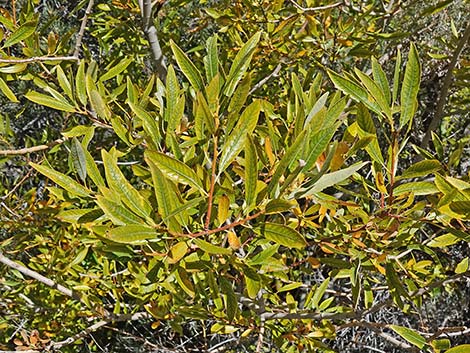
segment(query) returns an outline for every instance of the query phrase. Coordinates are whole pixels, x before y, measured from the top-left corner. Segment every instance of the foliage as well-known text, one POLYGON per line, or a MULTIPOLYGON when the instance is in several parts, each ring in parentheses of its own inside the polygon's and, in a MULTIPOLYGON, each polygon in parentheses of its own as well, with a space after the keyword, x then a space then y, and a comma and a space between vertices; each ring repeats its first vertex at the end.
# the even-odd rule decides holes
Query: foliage
MULTIPOLYGON (((3 189, 2 206, 8 216, 2 217, 0 289, 5 300, 0 307, 0 328, 6 332, 0 348, 62 349, 76 352, 73 342, 98 351, 87 331, 103 330, 103 340, 111 333, 102 327, 128 321, 150 321, 152 329, 184 337, 192 323, 203 337, 194 349, 207 349, 208 336, 232 337, 235 344, 225 346, 227 352, 242 346, 260 353, 266 346, 284 352, 333 352, 343 332, 352 327, 376 334, 400 349, 415 349, 428 352, 465 351, 457 337, 468 334, 464 329, 447 338, 450 328, 432 327, 428 332, 418 326, 419 313, 438 295, 462 290, 456 283, 469 277, 468 253, 453 255, 449 249, 469 242, 468 225, 470 199, 468 178, 452 174, 452 161, 443 159, 443 142, 434 134, 432 150, 410 144, 417 112, 422 71, 419 49, 412 43, 406 47, 406 61, 398 49, 390 72, 374 55, 364 67, 355 55, 373 55, 377 39, 393 36, 375 28, 388 23, 388 15, 396 10, 372 2, 364 8, 339 3, 319 10, 278 1, 260 4, 245 0, 230 8, 225 1, 203 7, 197 2, 178 2, 199 13, 198 21, 219 29, 194 30, 198 46, 189 51, 181 47, 188 35, 184 30, 169 38, 177 11, 170 7, 161 30, 171 62, 164 78, 151 72, 146 38, 139 32, 140 10, 136 2, 97 3, 84 57, 70 56, 69 38, 36 31, 40 22, 32 2, 26 2, 18 19, 5 9, 0 20, 6 30, 1 52, 0 91, 14 103, 20 96, 13 83, 26 80, 30 85, 22 100, 64 114, 61 138, 22 152, 5 150, 5 161, 29 169, 27 177, 35 173, 42 184, 18 197, 16 187, 3 189), (262 84, 280 59, 287 67, 278 86, 262 84), (388 323, 378 314, 393 308, 410 321, 388 323), (28 160, 8 157, 44 150, 42 157, 28 160), (131 14, 131 21, 123 21, 124 13, 131 14), (18 325, 18 314, 28 318, 18 325)), ((7 117, 2 120, 2 141, 15 138, 7 117)), ((158 346, 145 336, 145 344, 154 349, 158 346)))

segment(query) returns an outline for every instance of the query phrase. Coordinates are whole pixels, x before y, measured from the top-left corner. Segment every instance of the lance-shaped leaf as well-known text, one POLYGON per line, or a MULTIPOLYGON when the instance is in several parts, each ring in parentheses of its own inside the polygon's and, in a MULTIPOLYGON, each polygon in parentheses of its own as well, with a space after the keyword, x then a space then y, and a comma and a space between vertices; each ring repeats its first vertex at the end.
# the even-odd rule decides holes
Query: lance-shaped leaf
POLYGON ((339 125, 338 123, 337 125, 329 128, 325 128, 309 138, 310 139, 308 149, 305 155, 305 164, 302 170, 304 172, 309 171, 314 165, 316 161, 321 154, 325 150, 335 133, 339 125))
POLYGON ((359 78, 368 91, 371 96, 372 96, 379 106, 381 110, 382 114, 378 115, 380 116, 385 115, 391 122, 392 116, 391 109, 386 97, 385 92, 383 92, 381 86, 369 77, 359 70, 355 68, 355 73, 359 78))
POLYGON ((150 166, 152 177, 155 194, 157 200, 159 213, 165 223, 171 231, 180 232, 181 230, 181 225, 183 221, 180 215, 178 218, 174 217, 169 217, 170 214, 181 205, 175 191, 174 191, 170 181, 166 179, 162 172, 158 168, 149 158, 146 158, 147 164, 150 166))
POLYGON ((133 225, 126 225, 110 229, 106 233, 106 237, 110 240, 118 243, 122 243, 132 245, 145 244, 149 240, 155 239, 157 235, 156 229, 142 225, 133 225))
POLYGON ((437 160, 426 160, 420 161, 412 165, 403 172, 402 175, 397 178, 403 179, 420 177, 424 176, 428 176, 433 173, 442 169, 441 163, 437 160))
POLYGON ((261 230, 266 239, 270 240, 281 245, 285 246, 289 248, 294 248, 301 249, 305 247, 307 243, 303 236, 298 232, 294 229, 287 226, 281 224, 271 223, 268 222, 263 225, 261 230))
POLYGON ((9 87, 5 81, 1 78, 0 79, 0 89, 11 102, 17 103, 19 102, 12 90, 9 87))
POLYGON ((221 156, 219 163, 219 174, 221 174, 225 169, 241 151, 245 144, 248 135, 252 134, 256 126, 261 108, 261 104, 259 100, 256 100, 246 108, 242 114, 236 126, 223 145, 221 156))
POLYGON ((362 163, 358 163, 346 168, 333 172, 325 174, 317 181, 315 182, 313 186, 303 191, 302 195, 297 195, 299 198, 314 194, 315 193, 320 192, 325 189, 341 182, 345 180, 351 176, 356 172, 369 163, 367 161, 362 163))
POLYGON ((57 66, 57 78, 60 86, 62 90, 66 93, 69 98, 69 99, 74 100, 74 98, 71 84, 66 75, 61 67, 62 66, 57 66))
POLYGON ((10 36, 4 43, 2 47, 5 48, 9 47, 29 37, 35 33, 37 25, 37 21, 35 19, 34 21, 30 21, 26 22, 13 32, 10 36))
POLYGON ((394 188, 394 195, 398 196, 399 195, 407 193, 412 193, 415 195, 426 195, 438 193, 439 189, 431 182, 422 181, 420 182, 414 182, 402 184, 394 188))
POLYGON ((392 101, 393 105, 397 101, 400 83, 401 62, 402 61, 401 52, 398 48, 396 59, 394 71, 393 84, 392 97, 392 101))
POLYGON ((223 277, 220 277, 220 285, 222 293, 224 294, 225 304, 227 314, 227 318, 229 322, 233 321, 234 318, 236 314, 238 307, 238 300, 232 286, 232 285, 233 284, 223 277))
POLYGON ((421 77, 421 69, 417 50, 414 44, 411 44, 402 85, 400 100, 401 104, 400 129, 407 125, 413 117, 416 111, 418 103, 417 102, 417 98, 421 77))
POLYGON ((133 58, 126 58, 117 63, 112 63, 107 72, 106 72, 101 76, 99 78, 100 81, 103 82, 112 78, 118 75, 126 69, 130 64, 133 60, 133 58))
POLYGON ((427 342, 426 339, 415 331, 411 329, 401 326, 393 325, 389 325, 389 327, 407 341, 421 349, 425 346, 427 342))
POLYGON ((85 157, 85 162, 87 173, 87 174, 90 178, 95 184, 96 186, 100 187, 105 186, 105 183, 95 162, 93 158, 87 149, 83 148, 83 152, 85 157))
POLYGON ((72 140, 71 149, 71 156, 73 165, 75 169, 75 170, 82 181, 85 182, 87 174, 86 159, 83 147, 76 137, 75 136, 72 140))
POLYGON ((147 133, 148 137, 155 146, 159 146, 158 145, 161 139, 161 137, 157 123, 156 119, 155 119, 145 110, 138 105, 131 102, 128 103, 137 118, 141 120, 144 130, 147 133))
POLYGON ((258 176, 258 166, 257 168, 258 161, 257 157, 256 148, 253 141, 250 136, 248 136, 245 145, 245 193, 246 209, 248 214, 254 207, 256 199, 256 188, 258 176))
POLYGON ((250 38, 243 46, 237 54, 233 62, 228 75, 227 78, 224 90, 224 94, 228 97, 232 95, 239 81, 245 73, 249 66, 253 55, 261 36, 261 32, 258 32, 250 38))
POLYGON ((228 248, 224 248, 219 246, 214 245, 208 242, 201 239, 194 239, 194 243, 202 250, 209 254, 222 255, 228 255, 232 254, 232 250, 228 248))
POLYGON ((209 106, 204 96, 201 92, 197 92, 196 98, 195 115, 194 120, 195 118, 195 130, 197 138, 200 140, 206 139, 208 135, 212 134, 215 128, 214 118, 209 108, 209 106), (208 133, 205 131, 208 130, 208 133))
POLYGON ((207 54, 204 58, 204 64, 206 75, 207 82, 211 82, 214 77, 218 74, 219 67, 218 56, 217 44, 218 40, 218 35, 214 35, 208 39, 206 43, 206 48, 207 54))
POLYGON ((87 103, 86 79, 85 76, 85 62, 86 61, 82 60, 79 65, 77 71, 77 73, 75 79, 75 83, 76 93, 79 100, 81 104, 85 106, 87 103))
POLYGON ((91 191, 74 180, 68 176, 61 173, 53 169, 43 165, 39 165, 31 162, 30 165, 35 169, 71 194, 71 196, 76 196, 87 197, 91 195, 91 191))
POLYGON ((182 49, 177 46, 171 39, 170 41, 170 45, 178 65, 184 74, 196 91, 204 91, 204 84, 203 79, 199 71, 182 49))
POLYGON ((195 172, 188 166, 182 162, 167 155, 159 152, 151 151, 146 151, 147 158, 151 160, 167 178, 176 182, 191 186, 199 190, 202 194, 206 194, 206 191, 205 191, 201 181, 195 172))
POLYGON ((33 91, 29 91, 25 96, 26 98, 35 103, 52 108, 54 109, 71 113, 76 111, 75 107, 68 103, 64 97, 60 96, 62 98, 59 99, 46 95, 33 91))
POLYGON ((124 176, 118 166, 112 150, 110 154, 104 150, 102 150, 102 156, 105 169, 106 178, 108 185, 112 190, 120 195, 123 202, 127 207, 135 213, 151 223, 150 215, 152 212, 152 208, 150 204, 129 182, 124 176))
POLYGON ((444 352, 445 353, 468 353, 470 350, 470 344, 464 344, 462 345, 456 346, 444 352))
POLYGON ((281 177, 289 166, 295 159, 301 151, 301 147, 305 142, 305 137, 307 133, 307 130, 303 130, 297 137, 293 144, 289 147, 280 161, 277 166, 273 176, 269 184, 267 190, 269 194, 275 189, 278 184, 281 177))
POLYGON ((166 83, 166 94, 165 92, 166 104, 164 114, 165 121, 169 122, 169 130, 172 131, 178 124, 181 118, 178 113, 181 109, 177 109, 179 97, 180 97, 180 89, 176 75, 174 69, 171 64, 168 68, 166 83))
POLYGON ((365 89, 357 83, 352 80, 352 79, 340 76, 332 71, 328 71, 328 74, 336 87, 344 93, 349 95, 355 100, 364 104, 371 110, 380 115, 382 114, 380 106, 369 97, 369 94, 366 89, 365 89))
POLYGON ((381 89, 381 90, 385 96, 387 104, 390 105, 391 103, 391 95, 390 86, 387 77, 380 64, 375 57, 372 57, 372 72, 374 80, 376 83, 381 89))
POLYGON ((98 195, 95 201, 100 208, 104 213, 114 224, 118 226, 122 225, 137 224, 141 224, 143 223, 142 219, 137 216, 129 210, 121 205, 110 200, 101 195, 98 195))

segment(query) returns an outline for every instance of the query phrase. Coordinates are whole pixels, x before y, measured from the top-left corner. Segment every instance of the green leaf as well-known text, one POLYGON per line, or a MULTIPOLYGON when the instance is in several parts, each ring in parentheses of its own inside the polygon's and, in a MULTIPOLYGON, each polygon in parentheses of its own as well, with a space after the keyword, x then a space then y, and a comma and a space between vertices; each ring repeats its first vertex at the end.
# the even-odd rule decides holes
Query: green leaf
POLYGON ((84 147, 83 150, 85 158, 86 168, 87 174, 95 184, 96 186, 101 187, 105 186, 105 183, 97 166, 93 158, 89 152, 84 147))
POLYGON ((178 65, 184 74, 196 91, 204 91, 204 84, 203 79, 199 71, 182 49, 177 46, 171 39, 170 41, 170 45, 178 65))
POLYGON ((252 139, 250 136, 247 136, 245 147, 245 190, 246 212, 248 213, 255 207, 256 197, 256 189, 258 177, 258 166, 257 168, 258 161, 257 157, 256 148, 252 139))
POLYGON ((77 182, 71 178, 53 169, 43 165, 40 165, 30 162, 30 165, 35 169, 71 194, 71 196, 89 197, 91 195, 91 191, 77 182))
POLYGON ((433 182, 420 181, 422 182, 413 182, 402 184, 394 188, 394 195, 398 196, 399 195, 407 193, 412 193, 417 196, 424 195, 434 194, 439 192, 439 191, 433 182))
POLYGON ((287 150, 284 155, 279 162, 268 186, 267 192, 273 196, 273 191, 275 191, 278 185, 280 180, 284 173, 301 151, 301 146, 305 145, 305 137, 308 131, 304 129, 296 138, 294 142, 287 150))
POLYGON ((410 48, 403 81, 402 85, 400 101, 401 101, 400 130, 401 129, 409 124, 415 113, 418 105, 417 98, 421 77, 421 69, 417 50, 414 44, 412 43, 410 48))
POLYGON ((440 2, 432 6, 428 7, 423 11, 422 16, 430 16, 435 14, 443 10, 452 3, 453 3, 454 0, 443 0, 445 1, 440 1, 440 2))
POLYGON ((196 99, 195 118, 195 129, 196 135, 199 140, 204 140, 215 131, 215 126, 214 117, 209 108, 209 106, 204 96, 201 92, 197 92, 196 99), (208 130, 208 133, 205 131, 208 130))
POLYGON ((23 71, 26 69, 28 64, 24 63, 20 63, 18 64, 12 65, 10 66, 0 67, 0 73, 11 74, 18 73, 23 71))
POLYGON ((266 222, 262 227, 262 232, 266 239, 270 240, 281 245, 291 248, 303 249, 307 244, 307 243, 303 236, 298 232, 292 228, 281 224, 273 223, 266 222))
POLYGON ((33 91, 29 91, 25 96, 26 98, 35 103, 55 109, 71 113, 76 112, 75 107, 69 104, 62 96, 63 100, 59 100, 50 96, 46 95, 33 91))
POLYGON ((95 201, 100 208, 108 218, 112 221, 114 225, 120 226, 122 225, 139 224, 143 223, 142 219, 137 216, 129 210, 121 205, 114 202, 101 195, 98 195, 95 201))
POLYGON ((265 208, 265 214, 271 214, 284 212, 289 210, 295 207, 296 206, 293 202, 282 199, 275 199, 270 201, 269 201, 265 208))
POLYGON ((124 176, 117 165, 117 161, 114 155, 116 151, 112 150, 109 153, 102 149, 102 156, 105 169, 106 179, 109 187, 120 196, 125 205, 136 214, 147 220, 151 225, 153 223, 150 217, 152 212, 152 208, 150 204, 129 182, 124 176))
POLYGON ((152 117, 149 113, 139 106, 129 101, 128 103, 137 118, 141 120, 143 127, 149 138, 156 148, 161 140, 161 136, 159 130, 156 119, 152 117))
POLYGON ((317 133, 309 137, 309 144, 307 153, 305 157, 305 164, 301 171, 305 173, 310 170, 314 166, 317 159, 325 150, 335 133, 340 124, 335 125, 335 126, 327 128, 321 130, 317 133))
POLYGON ((177 195, 172 186, 170 181, 165 178, 163 174, 153 162, 147 158, 146 160, 150 167, 152 176, 153 184, 158 206, 158 211, 164 222, 168 226, 171 231, 181 232, 181 225, 184 221, 179 217, 168 217, 174 210, 180 206, 180 203, 177 195))
POLYGON ((261 279, 258 273, 253 268, 246 266, 242 268, 242 271, 244 275, 246 286, 247 294, 249 298, 254 299, 256 298, 258 294, 261 289, 261 279))
POLYGON ((441 163, 437 160, 426 160, 420 161, 412 165, 403 172, 397 179, 403 179, 414 178, 418 177, 427 176, 438 171, 442 169, 441 163))
POLYGON ((16 97, 12 90, 9 87, 5 81, 1 78, 0 79, 0 89, 3 93, 11 102, 18 103, 19 101, 16 97))
POLYGON ((326 278, 318 288, 319 289, 316 289, 314 294, 312 298, 312 303, 314 307, 315 308, 319 308, 319 303, 327 289, 330 281, 330 278, 326 278))
POLYGON ((176 75, 173 66, 169 65, 166 82, 166 105, 164 113, 164 118, 168 123, 168 131, 174 131, 179 124, 183 115, 184 109, 184 98, 180 99, 180 89, 176 75))
POLYGON ((77 96, 80 102, 83 106, 86 106, 87 102, 87 94, 86 87, 85 82, 86 84, 85 71, 85 60, 82 60, 79 65, 77 71, 77 73, 75 79, 75 85, 77 96))
POLYGON ((110 121, 112 115, 110 110, 101 95, 97 90, 90 90, 89 95, 90 103, 93 109, 98 115, 100 118, 106 121, 110 121))
POLYGON ((391 104, 391 93, 389 83, 387 77, 380 64, 375 57, 372 57, 372 72, 374 80, 376 83, 381 89, 381 90, 385 96, 386 101, 388 106, 389 105, 391 104))
POLYGON ((243 46, 237 54, 232 64, 228 75, 226 81, 224 89, 224 93, 227 97, 231 97, 239 81, 245 73, 251 63, 252 57, 260 39, 261 33, 262 32, 258 32, 250 38, 243 46))
POLYGON ((110 240, 118 243, 122 243, 131 245, 144 244, 149 240, 156 239, 157 233, 155 229, 141 225, 126 225, 115 228, 106 231, 106 237, 110 240))
POLYGON ((306 190, 304 190, 300 197, 304 197, 321 191, 325 189, 341 182, 353 175, 356 172, 365 166, 369 162, 365 162, 361 163, 357 163, 349 167, 333 172, 324 175, 314 183, 314 185, 306 190))
POLYGON ((251 75, 248 73, 237 87, 233 94, 228 107, 228 113, 238 113, 244 105, 249 94, 251 83, 251 75))
POLYGON ((37 21, 35 19, 34 21, 30 21, 26 22, 13 32, 9 37, 3 44, 3 48, 7 48, 13 45, 18 43, 23 40, 31 36, 35 33, 37 25, 37 21))
POLYGON ((458 263, 455 269, 455 273, 458 274, 464 273, 468 271, 469 269, 469 257, 465 257, 463 260, 458 263))
POLYGON ((372 96, 379 106, 382 113, 378 116, 385 115, 391 122, 392 116, 392 112, 386 97, 385 92, 383 92, 381 87, 368 76, 363 73, 359 70, 355 68, 355 73, 359 78, 364 86, 366 87, 368 92, 372 96))
POLYGON ((106 73, 99 77, 99 81, 103 82, 112 78, 118 75, 126 69, 134 59, 130 57, 122 60, 118 63, 117 64, 113 63, 110 66, 110 68, 106 73))
POLYGON ((394 325, 389 325, 389 327, 407 341, 421 349, 427 344, 426 339, 415 331, 411 329, 405 327, 394 325))
POLYGON ((357 83, 348 78, 343 77, 337 74, 332 71, 328 71, 328 74, 336 87, 345 93, 349 95, 355 100, 362 103, 366 106, 371 110, 381 116, 382 112, 379 105, 371 100, 367 91, 363 88, 357 83))
POLYGON ((66 94, 73 102, 74 98, 71 85, 61 66, 56 66, 57 73, 57 77, 59 84, 62 89, 66 94))
POLYGON ((446 353, 466 353, 470 352, 470 344, 465 344, 461 345, 453 347, 445 352, 446 353))
POLYGON ((242 114, 236 126, 226 140, 222 148, 221 157, 219 161, 219 175, 224 171, 229 164, 233 161, 243 148, 247 139, 247 136, 252 134, 256 126, 261 108, 261 104, 259 100, 256 100, 246 108, 242 114))
POLYGON ((83 147, 76 137, 75 136, 72 140, 71 149, 71 156, 72 160, 75 170, 82 181, 85 182, 86 180, 87 172, 86 163, 86 159, 83 147))
POLYGON ((232 250, 229 248, 225 248, 218 246, 212 244, 204 240, 200 239, 195 239, 193 240, 195 244, 195 245, 199 247, 200 249, 209 254, 220 255, 228 255, 232 254, 232 250))
POLYGON ((206 44, 206 48, 207 54, 204 58, 204 63, 206 75, 207 82, 211 82, 214 77, 218 74, 219 67, 218 58, 218 51, 217 46, 218 38, 217 33, 207 40, 206 44))
POLYGON ((237 312, 238 306, 238 300, 232 286, 232 283, 227 280, 226 278, 222 277, 220 277, 220 285, 222 293, 225 295, 225 305, 227 314, 227 318, 229 322, 232 322, 237 312))
POLYGON ((166 177, 176 182, 191 186, 199 190, 202 194, 206 194, 206 191, 205 191, 201 181, 194 171, 188 166, 182 162, 162 153, 153 151, 146 151, 145 153, 147 157, 157 166, 166 177))
POLYGON ((438 248, 442 248, 453 245, 461 241, 461 239, 454 235, 450 233, 446 233, 446 234, 441 235, 431 240, 427 245, 430 247, 438 248))

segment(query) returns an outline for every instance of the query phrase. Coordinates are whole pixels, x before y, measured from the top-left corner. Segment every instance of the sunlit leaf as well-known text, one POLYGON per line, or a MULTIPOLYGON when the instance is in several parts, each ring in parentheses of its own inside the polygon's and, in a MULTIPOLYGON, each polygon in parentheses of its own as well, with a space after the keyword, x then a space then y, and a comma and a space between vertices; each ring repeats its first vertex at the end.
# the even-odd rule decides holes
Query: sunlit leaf
POLYGON ((75 136, 72 140, 71 148, 70 146, 72 160, 75 170, 82 181, 85 182, 87 175, 86 159, 83 147, 76 137, 75 136))
POLYGON ((147 242, 147 240, 152 240, 156 238, 157 232, 152 228, 141 225, 125 225, 119 227, 113 228, 107 231, 105 236, 110 240, 119 243, 123 243, 132 245, 139 244, 143 244, 147 242))
POLYGON ((12 102, 17 103, 19 102, 14 93, 9 87, 5 81, 1 78, 0 79, 0 89, 5 96, 12 102))
POLYGON ((57 171, 44 165, 40 165, 30 162, 30 165, 35 169, 50 179, 55 183, 67 191, 73 196, 87 197, 91 195, 91 191, 74 180, 68 176, 57 171))
POLYGON ((236 55, 229 72, 227 76, 226 83, 224 89, 224 94, 229 97, 231 97, 239 81, 243 76, 250 64, 252 57, 257 46, 261 36, 261 32, 258 32, 254 35, 247 41, 236 55))
POLYGON ((412 42, 410 49, 406 66, 402 85, 400 101, 401 105, 400 128, 402 128, 409 124, 415 113, 418 105, 417 98, 421 77, 421 69, 417 50, 414 44, 412 42))
POLYGON ((256 100, 247 107, 241 115, 239 120, 236 126, 223 144, 221 155, 219 162, 219 173, 220 175, 240 152, 244 146, 248 135, 252 134, 256 126, 261 108, 261 104, 259 100, 256 100))
POLYGON ((289 248, 295 248, 300 249, 304 248, 307 244, 303 236, 298 232, 292 228, 281 224, 272 223, 266 222, 262 227, 262 233, 265 237, 265 238, 281 245, 285 246, 289 248))
POLYGON ((109 70, 99 77, 99 80, 102 82, 106 81, 118 75, 124 71, 133 61, 134 59, 131 57, 122 60, 116 64, 114 63, 110 66, 109 70))
POLYGON ((425 346, 427 342, 425 338, 415 331, 406 327, 394 325, 389 325, 390 328, 397 333, 403 338, 410 343, 416 346, 421 349, 425 346))
POLYGON ((3 47, 3 48, 7 48, 22 41, 31 36, 35 33, 37 25, 37 21, 28 21, 23 24, 10 35, 8 39, 4 42, 3 47))
POLYGON ((49 107, 54 109, 63 111, 71 113, 76 111, 75 107, 70 104, 62 97, 64 99, 59 100, 50 96, 39 93, 34 91, 30 91, 24 95, 26 98, 35 103, 49 107))
POLYGON ((202 250, 209 254, 220 255, 228 255, 232 254, 232 250, 218 246, 212 244, 204 240, 200 239, 194 239, 193 241, 195 244, 197 246, 202 250))
POLYGON ((171 39, 170 41, 170 45, 178 65, 183 73, 189 81, 194 88, 199 91, 204 91, 204 84, 203 79, 199 71, 182 49, 177 46, 171 39))
POLYGON ((165 176, 174 181, 182 184, 189 185, 199 190, 202 194, 206 194, 204 188, 200 179, 194 171, 188 166, 182 162, 165 154, 159 152, 151 151, 145 151, 146 155, 161 171, 165 176))

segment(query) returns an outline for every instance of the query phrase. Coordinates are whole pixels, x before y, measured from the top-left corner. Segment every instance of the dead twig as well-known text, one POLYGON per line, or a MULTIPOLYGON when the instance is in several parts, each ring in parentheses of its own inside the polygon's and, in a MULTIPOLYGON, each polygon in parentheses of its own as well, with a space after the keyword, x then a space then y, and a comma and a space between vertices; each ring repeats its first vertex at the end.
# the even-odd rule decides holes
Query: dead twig
POLYGON ((90 0, 87 7, 85 11, 84 17, 82 19, 80 29, 78 34, 77 35, 75 47, 74 51, 73 56, 78 59, 79 57, 81 46, 85 31, 89 15, 91 14, 94 3, 94 0, 90 0))
POLYGON ((22 155, 30 153, 37 152, 48 149, 56 145, 61 144, 67 140, 66 138, 62 138, 54 141, 48 144, 35 146, 31 147, 18 149, 10 150, 0 150, 0 156, 18 155, 22 155))
POLYGON ((31 63, 40 62, 61 61, 79 61, 79 58, 75 56, 54 56, 56 57, 48 56, 39 56, 41 57, 21 58, 0 58, 0 64, 3 63, 12 64, 31 63))

